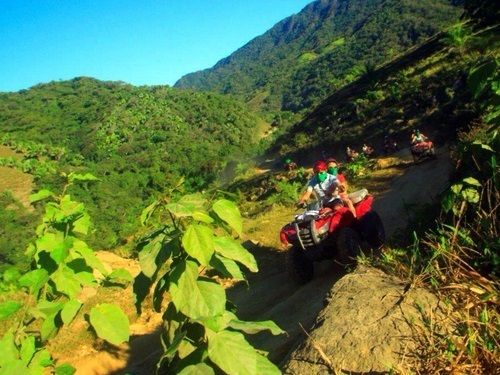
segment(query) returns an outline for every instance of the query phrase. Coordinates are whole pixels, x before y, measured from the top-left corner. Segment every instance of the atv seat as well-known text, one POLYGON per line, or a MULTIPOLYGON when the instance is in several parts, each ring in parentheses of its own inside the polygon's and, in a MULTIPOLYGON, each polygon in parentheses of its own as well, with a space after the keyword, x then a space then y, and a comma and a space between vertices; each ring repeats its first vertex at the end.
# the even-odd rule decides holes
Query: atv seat
POLYGON ((358 190, 349 194, 348 193, 348 198, 354 203, 352 204, 356 204, 360 202, 364 199, 365 199, 368 194, 368 190, 366 189, 362 189, 358 190))

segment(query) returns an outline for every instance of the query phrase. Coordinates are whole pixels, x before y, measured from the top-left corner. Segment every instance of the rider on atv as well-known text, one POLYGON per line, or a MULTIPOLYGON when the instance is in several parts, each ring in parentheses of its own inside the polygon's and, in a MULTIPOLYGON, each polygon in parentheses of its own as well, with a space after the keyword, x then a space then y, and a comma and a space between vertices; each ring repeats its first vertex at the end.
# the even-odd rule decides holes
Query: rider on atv
POLYGON ((430 158, 434 159, 436 156, 433 142, 429 140, 426 136, 417 129, 415 129, 412 134, 411 140, 411 144, 410 148, 413 158, 416 163, 424 158, 430 158))
POLYGON ((315 174, 309 181, 305 191, 301 195, 297 207, 304 208, 308 207, 306 202, 311 195, 313 190, 320 203, 320 208, 328 207, 333 210, 334 202, 337 206, 340 203, 356 217, 356 211, 352 202, 344 192, 343 186, 339 183, 339 179, 335 176, 327 172, 327 167, 326 163, 322 161, 319 161, 314 164, 313 171, 315 174))
POLYGON ((288 171, 296 170, 298 168, 296 163, 289 158, 286 158, 285 161, 284 167, 285 171, 290 172, 288 171))
POLYGON ((338 186, 339 181, 336 176, 331 174, 327 173, 327 167, 326 163, 322 161, 319 161, 314 164, 313 169, 314 175, 309 181, 305 191, 301 195, 299 199, 298 206, 303 207, 306 205, 306 202, 314 191, 318 199, 322 201, 330 198, 332 194, 338 186))
POLYGON ((420 144, 426 141, 428 138, 422 133, 417 129, 414 129, 412 133, 411 140, 411 144, 414 145, 420 144))

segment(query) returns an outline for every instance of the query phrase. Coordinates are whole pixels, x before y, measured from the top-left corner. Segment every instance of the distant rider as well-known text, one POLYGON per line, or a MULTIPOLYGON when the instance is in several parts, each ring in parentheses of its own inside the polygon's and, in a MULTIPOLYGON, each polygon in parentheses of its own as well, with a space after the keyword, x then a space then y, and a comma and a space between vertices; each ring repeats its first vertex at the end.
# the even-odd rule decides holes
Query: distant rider
POLYGON ((424 142, 427 140, 427 137, 417 129, 415 129, 412 134, 411 139, 411 144, 414 145, 424 142))
POLYGON ((284 167, 285 171, 289 171, 296 170, 298 168, 296 163, 291 160, 290 158, 286 158, 285 161, 284 167))

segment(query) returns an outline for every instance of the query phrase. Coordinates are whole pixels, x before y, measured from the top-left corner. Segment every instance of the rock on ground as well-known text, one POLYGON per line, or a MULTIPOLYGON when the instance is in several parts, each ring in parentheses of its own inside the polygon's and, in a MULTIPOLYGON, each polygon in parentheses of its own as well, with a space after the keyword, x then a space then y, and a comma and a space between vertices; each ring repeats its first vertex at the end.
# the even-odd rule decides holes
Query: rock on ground
POLYGON ((442 304, 435 295, 424 289, 414 287, 376 269, 360 265, 356 271, 343 277, 331 289, 324 302, 325 306, 318 316, 312 328, 304 327, 309 332, 306 340, 285 359, 283 367, 283 374, 326 374, 339 373, 372 374, 387 373, 392 369, 396 369, 404 361, 407 366, 414 361, 418 349, 417 340, 424 332, 426 323, 443 315, 442 304))

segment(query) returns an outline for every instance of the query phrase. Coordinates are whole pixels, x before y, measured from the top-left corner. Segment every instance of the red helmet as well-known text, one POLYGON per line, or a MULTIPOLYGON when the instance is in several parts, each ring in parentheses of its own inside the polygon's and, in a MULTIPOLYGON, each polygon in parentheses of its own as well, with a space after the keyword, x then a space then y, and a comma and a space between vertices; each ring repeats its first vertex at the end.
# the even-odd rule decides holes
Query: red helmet
POLYGON ((314 164, 313 169, 314 173, 322 172, 327 170, 327 166, 325 162, 321 161, 319 161, 314 164))

